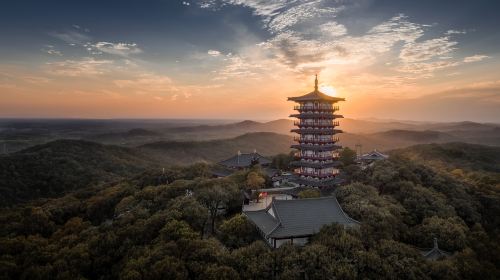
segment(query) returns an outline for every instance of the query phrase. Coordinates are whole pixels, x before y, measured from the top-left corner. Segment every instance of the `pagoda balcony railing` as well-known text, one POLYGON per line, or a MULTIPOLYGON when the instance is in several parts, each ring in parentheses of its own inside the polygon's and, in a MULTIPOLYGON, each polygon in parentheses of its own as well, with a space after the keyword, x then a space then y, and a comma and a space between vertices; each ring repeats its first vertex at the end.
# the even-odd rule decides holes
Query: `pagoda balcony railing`
POLYGON ((329 139, 309 139, 298 137, 294 137, 294 141, 301 143, 321 144, 325 144, 338 142, 339 141, 339 137, 333 137, 329 139))
POLYGON ((333 177, 338 174, 338 172, 324 173, 315 172, 299 171, 294 172, 298 175, 303 176, 309 176, 317 178, 326 178, 333 177))
POLYGON ((339 110, 339 106, 323 106, 319 105, 321 106, 294 106, 294 110, 303 111, 330 111, 332 112, 337 111, 339 110))
POLYGON ((326 161, 324 160, 334 161, 339 159, 339 156, 337 155, 302 155, 299 153, 295 153, 294 156, 298 159, 313 160, 326 161))
POLYGON ((335 121, 328 123, 311 123, 298 121, 294 121, 294 125, 296 126, 305 127, 329 127, 338 126, 340 125, 339 121, 335 121))

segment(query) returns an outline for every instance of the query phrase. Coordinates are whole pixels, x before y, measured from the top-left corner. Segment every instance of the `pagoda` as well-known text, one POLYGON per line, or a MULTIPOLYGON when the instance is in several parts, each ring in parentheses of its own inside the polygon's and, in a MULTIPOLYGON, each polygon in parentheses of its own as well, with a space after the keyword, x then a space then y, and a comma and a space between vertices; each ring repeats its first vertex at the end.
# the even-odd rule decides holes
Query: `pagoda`
POLYGON ((335 113, 339 110, 338 106, 333 105, 340 101, 345 101, 344 98, 333 97, 323 93, 318 90, 318 80, 316 74, 314 91, 302 96, 288 98, 289 101, 293 101, 299 103, 294 108, 298 113, 289 116, 299 119, 294 122, 295 128, 291 130, 299 135, 293 138, 296 143, 290 147, 297 149, 296 160, 291 162, 291 166, 295 167, 294 171, 295 175, 292 181, 302 186, 317 187, 322 188, 336 185, 342 181, 338 178, 339 170, 336 168, 340 165, 339 158, 339 150, 342 147, 337 144, 339 139, 336 135, 343 132, 336 128, 340 125, 337 119, 344 117, 335 113))

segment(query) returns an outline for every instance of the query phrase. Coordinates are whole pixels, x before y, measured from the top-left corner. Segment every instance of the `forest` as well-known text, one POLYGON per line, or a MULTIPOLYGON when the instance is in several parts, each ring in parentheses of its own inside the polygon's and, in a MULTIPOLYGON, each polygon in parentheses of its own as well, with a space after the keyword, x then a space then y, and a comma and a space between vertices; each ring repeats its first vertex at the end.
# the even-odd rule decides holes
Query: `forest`
MULTIPOLYGON (((352 151, 344 149, 342 161, 350 182, 331 191, 349 215, 362 223, 360 228, 347 230, 334 224, 323 227, 306 246, 285 245, 273 251, 263 242, 255 228, 241 213, 242 189, 262 187, 270 182, 258 166, 223 178, 211 178, 211 164, 198 163, 188 166, 172 166, 163 171, 144 164, 138 175, 118 177, 88 186, 67 190, 51 197, 42 197, 24 202, 5 205, 0 211, 0 279, 289 279, 500 279, 500 244, 498 238, 500 226, 500 148, 460 143, 424 144, 392 151, 388 160, 381 161, 364 170, 352 163, 352 151), (438 238, 440 248, 452 254, 449 258, 434 261, 424 259, 420 250, 432 247, 433 237, 438 238)), ((288 154, 274 157, 274 166, 286 166, 288 154)), ((92 175, 82 171, 82 177, 92 175)))

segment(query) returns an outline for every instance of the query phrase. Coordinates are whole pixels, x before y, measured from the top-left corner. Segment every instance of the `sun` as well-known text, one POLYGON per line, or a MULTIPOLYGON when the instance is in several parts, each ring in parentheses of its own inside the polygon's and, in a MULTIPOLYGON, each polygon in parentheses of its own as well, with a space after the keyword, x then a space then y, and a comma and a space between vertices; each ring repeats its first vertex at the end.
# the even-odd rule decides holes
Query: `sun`
POLYGON ((336 89, 333 87, 329 85, 321 85, 320 87, 320 91, 328 95, 332 96, 336 96, 336 89))

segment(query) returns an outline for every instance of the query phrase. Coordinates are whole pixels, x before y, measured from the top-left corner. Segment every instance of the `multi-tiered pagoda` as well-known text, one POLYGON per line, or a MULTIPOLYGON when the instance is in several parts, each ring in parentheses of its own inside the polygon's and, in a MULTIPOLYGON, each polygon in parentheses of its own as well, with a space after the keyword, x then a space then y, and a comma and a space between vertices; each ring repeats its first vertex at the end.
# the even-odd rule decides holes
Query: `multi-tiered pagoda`
POLYGON ((318 80, 316 75, 314 91, 305 95, 297 97, 289 97, 288 100, 293 101, 299 104, 293 108, 299 112, 289 116, 299 119, 293 123, 297 128, 291 130, 299 135, 294 139, 297 143, 291 146, 299 151, 296 153, 297 160, 290 164, 295 167, 295 175, 294 182, 304 186, 321 187, 319 188, 334 186, 340 182, 338 177, 339 171, 337 168, 339 165, 339 149, 342 147, 337 144, 339 140, 336 134, 343 132, 337 128, 340 123, 336 120, 343 116, 334 113, 339 110, 338 106, 333 105, 340 101, 345 101, 344 98, 333 97, 323 93, 318 90, 318 80))

